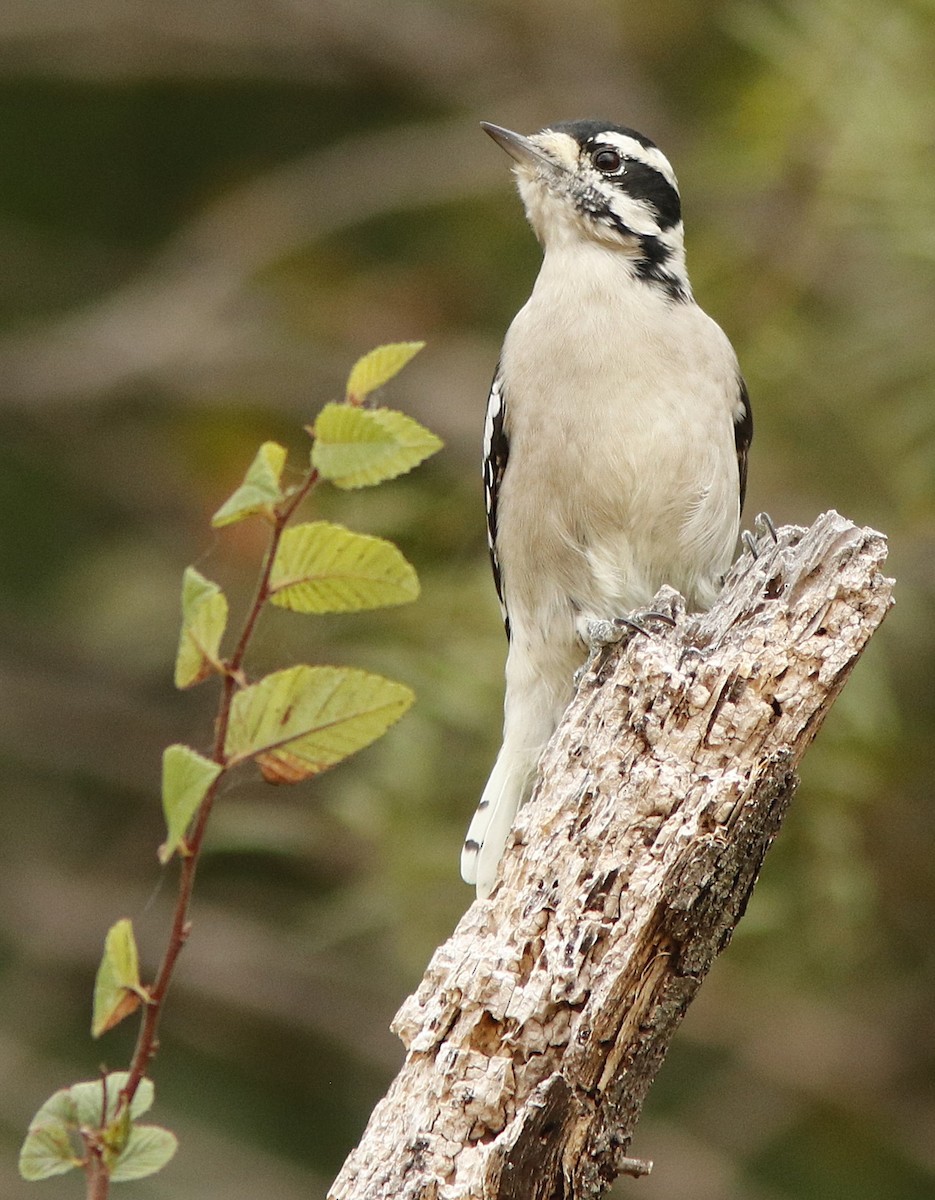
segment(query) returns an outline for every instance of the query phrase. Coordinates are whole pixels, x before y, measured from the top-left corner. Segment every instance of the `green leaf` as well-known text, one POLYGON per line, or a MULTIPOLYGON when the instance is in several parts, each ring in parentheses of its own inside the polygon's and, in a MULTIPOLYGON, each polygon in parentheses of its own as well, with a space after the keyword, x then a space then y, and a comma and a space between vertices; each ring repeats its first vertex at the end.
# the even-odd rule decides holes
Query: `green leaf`
POLYGON ((274 604, 302 613, 349 612, 410 602, 418 596, 419 584, 415 571, 394 544, 383 539, 350 531, 340 525, 319 521, 293 527, 283 533, 270 575, 270 599, 274 604))
POLYGON ((93 1004, 92 1037, 99 1037, 137 1009, 146 994, 140 983, 138 956, 131 920, 122 918, 114 924, 106 935, 104 950, 95 981, 93 1004))
POLYGON ((168 1163, 176 1152, 178 1144, 175 1135, 162 1127, 150 1125, 132 1126, 125 1145, 113 1162, 109 1176, 113 1182, 128 1181, 142 1178, 155 1173, 168 1163))
POLYGON ((228 603, 219 586, 203 576, 193 567, 188 567, 184 572, 182 594, 182 625, 175 667, 175 685, 179 688, 190 687, 213 673, 222 671, 219 649, 227 621, 228 603))
POLYGON ((331 767, 380 737, 412 704, 414 697, 409 687, 355 668, 301 666, 281 670, 238 692, 233 699, 225 749, 231 763, 255 758, 266 780, 277 783, 296 782, 331 767))
POLYGON ((310 460, 320 475, 342 488, 351 489, 374 485, 407 472, 441 448, 442 441, 415 420, 400 412, 384 408, 364 409, 345 404, 332 403, 323 408, 311 430, 315 439, 310 460))
POLYGON ((107 1125, 102 1137, 102 1141, 109 1163, 113 1163, 126 1146, 133 1126, 130 1114, 126 1109, 121 1109, 119 1115, 107 1125))
POLYGON ((279 485, 287 454, 286 448, 277 443, 270 441, 263 443, 246 473, 243 482, 213 516, 211 521, 212 527, 219 528, 242 520, 259 513, 269 513, 285 497, 279 485))
POLYGON ((162 801, 168 836, 158 850, 159 860, 164 866, 182 845, 186 831, 210 786, 222 772, 222 766, 204 757, 185 745, 175 744, 166 748, 163 754, 162 773, 162 801))
MULTIPOLYGON (((61 1174, 81 1164, 79 1131, 83 1128, 101 1129, 114 1122, 120 1092, 129 1077, 128 1072, 114 1072, 101 1079, 76 1084, 58 1091, 44 1103, 33 1119, 20 1153, 19 1167, 22 1178, 33 1181, 61 1174), (106 1086, 106 1105, 103 1090, 106 1086)), ((135 1094, 129 1113, 131 1119, 147 1111, 153 1102, 154 1090, 152 1082, 144 1078, 135 1094)))
POLYGON ((359 359, 351 370, 346 387, 346 396, 349 403, 356 404, 389 381, 424 347, 425 343, 418 341, 387 344, 377 347, 359 359))
POLYGON ((19 1157, 19 1173, 27 1181, 38 1181, 62 1174, 81 1164, 66 1126, 60 1122, 38 1124, 38 1116, 30 1127, 21 1149, 19 1157))
MULTIPOLYGON (((100 1126, 102 1109, 102 1079, 74 1084, 67 1091, 75 1107, 78 1124, 94 1128, 100 1126)), ((107 1103, 105 1124, 114 1121, 120 1092, 129 1078, 129 1071, 109 1072, 105 1078, 107 1090, 107 1103)), ((141 1116, 151 1108, 154 1101, 154 1085, 150 1079, 142 1079, 130 1107, 130 1119, 141 1116)))

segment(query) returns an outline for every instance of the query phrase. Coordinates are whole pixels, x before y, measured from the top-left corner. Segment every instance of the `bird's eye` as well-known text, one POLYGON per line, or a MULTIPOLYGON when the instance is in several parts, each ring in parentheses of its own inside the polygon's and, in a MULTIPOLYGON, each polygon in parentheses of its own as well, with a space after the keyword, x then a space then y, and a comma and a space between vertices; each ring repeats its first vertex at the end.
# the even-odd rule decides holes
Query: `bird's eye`
POLYGON ((592 163, 601 172, 607 174, 612 174, 617 172, 621 165, 621 157, 619 153, 611 149, 603 148, 594 152, 592 156, 592 163))

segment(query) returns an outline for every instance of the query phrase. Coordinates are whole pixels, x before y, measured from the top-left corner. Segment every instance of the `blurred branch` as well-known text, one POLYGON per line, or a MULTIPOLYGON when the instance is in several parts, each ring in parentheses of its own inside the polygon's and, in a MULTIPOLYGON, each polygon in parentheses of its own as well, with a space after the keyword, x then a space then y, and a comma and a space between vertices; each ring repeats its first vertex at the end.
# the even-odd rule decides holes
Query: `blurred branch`
POLYGON ((15 0, 0 16, 0 72, 10 73, 31 60, 58 75, 90 54, 83 73, 93 78, 138 78, 165 73, 177 78, 181 64, 159 59, 167 39, 186 46, 194 75, 214 78, 213 51, 238 45, 262 62, 266 79, 295 72, 284 64, 297 57, 305 81, 321 72, 353 85, 368 72, 408 92, 418 87, 448 110, 484 106, 474 114, 347 136, 337 110, 333 125, 337 141, 235 189, 190 222, 134 280, 78 311, 0 340, 0 398, 9 407, 77 404, 144 383, 174 392, 200 387, 217 395, 228 379, 241 386, 249 368, 273 390, 290 363, 305 387, 310 370, 327 370, 328 354, 284 337, 280 315, 258 279, 286 258, 323 239, 387 214, 425 208, 509 187, 503 166, 477 131, 476 117, 497 117, 524 129, 589 111, 640 113, 650 107, 637 71, 629 69, 622 94, 619 75, 620 21, 612 12, 595 10, 589 0, 551 0, 525 15, 403 0, 391 15, 370 0, 342 4, 278 0, 259 23, 253 1, 219 7, 165 0, 117 14, 109 2, 74 7, 52 0, 36 4, 15 0), (548 79, 546 108, 538 78, 548 79))
POLYGON ((391 64, 394 72, 403 67, 410 78, 430 87, 450 90, 458 81, 463 88, 475 80, 478 62, 487 62, 490 72, 509 70, 509 51, 486 18, 471 11, 407 0, 394 4, 392 19, 371 0, 267 0, 259 14, 256 0, 229 0, 223 5, 175 0, 115 5, 109 0, 85 0, 77 6, 65 0, 8 0, 0 17, 0 61, 5 58, 8 68, 54 61, 56 73, 105 80, 147 77, 159 74, 204 76, 206 72, 239 76, 252 74, 307 81, 338 78, 363 62, 391 64))
MULTIPOLYGON (((115 674, 101 672, 79 661, 58 667, 39 662, 9 661, 6 652, 0 660, 0 693, 3 697, 0 753, 28 778, 33 774, 46 778, 57 773, 66 778, 83 773, 101 785, 136 790, 140 785, 140 761, 157 763, 163 746, 178 732, 178 719, 115 674)), ((15 628, 22 638, 35 638, 35 632, 25 625, 1 623, 0 628, 15 628)))
POLYGON ((544 85, 553 94, 576 79, 578 88, 619 97, 622 23, 612 7, 595 6, 592 0, 539 0, 526 11, 510 2, 477 6, 395 0, 391 10, 371 0, 228 0, 222 6, 201 0, 122 0, 85 0, 78 6, 66 0, 7 0, 0 11, 0 69, 13 74, 39 70, 78 79, 110 82, 164 77, 259 78, 323 84, 357 83, 366 76, 396 83, 451 105, 473 105, 506 92, 544 85))
MULTIPOLYGON (((0 339, 0 403, 11 407, 80 404, 142 381, 175 388, 204 377, 215 391, 225 373, 242 381, 244 368, 265 358, 278 363, 298 353, 285 339, 257 279, 284 259, 323 238, 353 229, 366 221, 400 211, 423 209, 509 187, 501 162, 491 154, 472 117, 358 134, 284 165, 230 192, 183 228, 144 272, 100 301, 48 325, 0 339)), ((328 355, 305 346, 303 355, 320 370, 328 355)), ((514 96, 510 106, 521 115, 530 100, 514 96)))
POLYGON ((644 1174, 649 1165, 625 1157, 641 1106, 681 1019, 716 955, 730 940, 796 785, 796 767, 891 601, 892 582, 878 572, 886 554, 886 539, 831 512, 808 529, 785 527, 736 564, 714 609, 701 617, 679 613, 677 627, 592 658, 575 699, 543 758, 540 785, 519 819, 492 899, 472 905, 449 941, 437 951, 417 992, 400 1009, 394 1027, 409 1051, 405 1065, 330 1192, 332 1199, 483 1196, 530 1200, 554 1196, 597 1197, 618 1173, 644 1174))
MULTIPOLYGON (((401 1051, 385 1027, 391 1012, 380 981, 355 963, 340 943, 309 950, 308 932, 284 931, 273 922, 235 912, 219 904, 202 901, 198 913, 200 952, 187 960, 178 991, 206 1012, 234 1011, 240 1019, 262 1020, 337 1045, 354 1060, 388 1073, 398 1066, 401 1051)), ((6 940, 44 978, 54 979, 63 968, 85 977, 100 953, 101 933, 117 910, 134 914, 134 926, 148 930, 154 941, 171 918, 171 887, 160 888, 142 908, 139 885, 115 881, 102 890, 97 879, 85 878, 48 857, 35 856, 23 865, 6 864, 0 884, 0 896, 7 921, 6 940)), ((383 935, 379 918, 374 916, 372 938, 383 935)), ((186 1038, 185 1022, 177 1023, 175 1037, 186 1038)))
POLYGON ((145 273, 101 302, 48 328, 0 342, 0 394, 8 405, 77 402, 142 378, 194 367, 216 370, 220 362, 236 362, 240 345, 257 353, 257 338, 244 335, 262 323, 257 298, 249 299, 256 275, 296 249, 380 215, 411 207, 424 207, 503 186, 502 164, 488 154, 472 120, 462 120, 359 135, 291 163, 231 193, 184 228, 145 273))

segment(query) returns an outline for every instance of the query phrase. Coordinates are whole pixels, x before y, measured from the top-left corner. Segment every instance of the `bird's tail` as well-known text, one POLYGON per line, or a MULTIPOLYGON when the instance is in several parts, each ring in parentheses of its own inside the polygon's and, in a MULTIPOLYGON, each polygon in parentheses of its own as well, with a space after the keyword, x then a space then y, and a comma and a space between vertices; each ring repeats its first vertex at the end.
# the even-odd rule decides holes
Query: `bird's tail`
POLYGON ((497 868, 519 805, 525 798, 535 769, 536 759, 527 753, 518 754, 508 743, 504 742, 469 827, 461 854, 461 874, 465 882, 476 885, 478 898, 484 899, 491 893, 496 876, 497 868))

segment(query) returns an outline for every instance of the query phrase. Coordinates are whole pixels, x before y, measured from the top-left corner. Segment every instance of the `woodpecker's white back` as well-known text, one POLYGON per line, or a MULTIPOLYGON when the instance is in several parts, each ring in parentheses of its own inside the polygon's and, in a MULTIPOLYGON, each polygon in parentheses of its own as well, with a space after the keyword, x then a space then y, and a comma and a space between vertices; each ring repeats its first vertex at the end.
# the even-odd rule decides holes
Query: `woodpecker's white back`
POLYGON ((710 606, 735 552, 753 419, 734 352, 720 328, 695 304, 686 274, 680 201, 675 174, 661 151, 642 135, 605 121, 558 124, 529 138, 487 124, 483 127, 514 159, 519 192, 545 256, 531 295, 508 329, 488 402, 484 470, 491 556, 508 635, 503 744, 467 834, 462 857, 462 876, 488 896, 517 807, 530 790, 540 755, 572 695, 574 673, 586 658, 588 625, 645 607, 662 584, 672 585, 698 610, 710 606))

